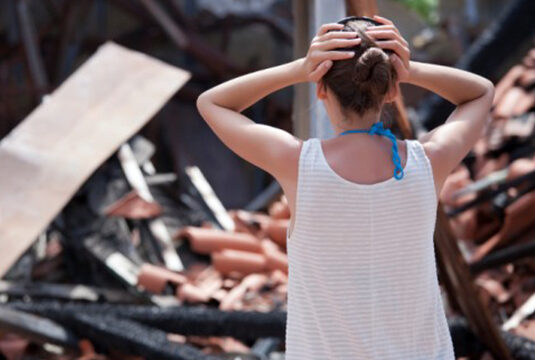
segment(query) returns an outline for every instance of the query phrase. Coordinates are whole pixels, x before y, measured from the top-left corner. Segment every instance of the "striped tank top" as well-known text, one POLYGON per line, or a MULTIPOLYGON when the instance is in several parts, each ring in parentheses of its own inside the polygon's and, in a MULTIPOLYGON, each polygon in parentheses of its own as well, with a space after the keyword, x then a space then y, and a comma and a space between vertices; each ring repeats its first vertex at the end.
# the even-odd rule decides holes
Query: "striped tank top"
POLYGON ((319 138, 311 138, 303 142, 299 159, 295 216, 293 229, 287 231, 287 248, 289 268, 286 334, 286 360, 455 360, 452 341, 441 296, 436 267, 433 237, 438 206, 431 164, 421 143, 414 139, 406 139, 407 158, 402 180, 392 178, 373 184, 358 184, 343 178, 332 169, 325 158, 319 138))

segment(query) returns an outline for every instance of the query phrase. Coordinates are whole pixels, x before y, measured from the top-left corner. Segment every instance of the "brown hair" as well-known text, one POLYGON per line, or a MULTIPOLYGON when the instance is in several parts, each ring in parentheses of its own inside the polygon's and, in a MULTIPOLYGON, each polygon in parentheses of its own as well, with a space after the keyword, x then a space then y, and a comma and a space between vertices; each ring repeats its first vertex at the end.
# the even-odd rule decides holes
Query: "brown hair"
POLYGON ((329 70, 322 78, 322 82, 333 91, 343 108, 351 110, 361 115, 372 109, 379 110, 385 96, 389 90, 397 82, 397 74, 388 55, 394 52, 389 49, 381 49, 376 42, 365 33, 365 29, 375 24, 365 20, 351 20, 346 23, 342 31, 356 31, 362 40, 357 46, 337 49, 343 51, 355 51, 355 56, 349 59, 335 60, 329 70))

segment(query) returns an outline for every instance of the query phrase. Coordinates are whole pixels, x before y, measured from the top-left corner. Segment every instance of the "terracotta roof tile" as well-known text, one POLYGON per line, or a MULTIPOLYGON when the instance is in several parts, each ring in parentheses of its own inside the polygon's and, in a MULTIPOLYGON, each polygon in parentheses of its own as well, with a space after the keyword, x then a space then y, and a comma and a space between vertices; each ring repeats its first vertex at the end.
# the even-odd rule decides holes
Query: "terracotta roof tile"
POLYGON ((193 251, 203 254, 207 254, 224 249, 231 249, 249 251, 258 253, 262 253, 262 250, 259 239, 248 233, 233 232, 217 229, 202 228, 191 226, 186 226, 178 231, 174 238, 187 238, 189 241, 193 251))

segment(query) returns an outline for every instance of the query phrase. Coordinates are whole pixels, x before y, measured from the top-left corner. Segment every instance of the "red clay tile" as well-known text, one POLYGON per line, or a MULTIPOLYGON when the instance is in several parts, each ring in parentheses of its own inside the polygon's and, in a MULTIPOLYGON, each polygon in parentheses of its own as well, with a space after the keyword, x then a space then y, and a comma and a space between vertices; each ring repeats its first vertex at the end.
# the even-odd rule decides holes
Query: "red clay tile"
POLYGON ((276 269, 277 270, 273 270, 270 274, 270 278, 275 285, 286 284, 287 284, 288 280, 288 277, 287 272, 276 269))
POLYGON ((535 192, 531 192, 524 195, 506 208, 505 213, 505 218, 504 223, 500 231, 489 239, 483 244, 477 247, 477 249, 472 255, 470 262, 478 261, 494 249, 503 246, 513 238, 529 227, 532 226, 535 220, 535 197, 535 192))
POLYGON ((150 202, 140 197, 137 191, 133 190, 114 203, 109 206, 105 209, 105 214, 109 216, 115 216, 124 217, 130 219, 142 219, 153 218, 162 214, 163 210, 161 206, 155 202, 150 202))
POLYGON ((532 88, 535 84, 535 68, 534 68, 526 70, 523 74, 522 74, 518 80, 518 85, 524 88, 525 89, 532 88))
POLYGON ((512 115, 514 116, 518 116, 523 114, 527 112, 534 107, 535 103, 535 90, 533 90, 529 92, 524 91, 520 97, 518 98, 516 103, 513 109, 513 111, 512 115))
POLYGON ((177 288, 176 294, 179 299, 183 301, 196 302, 207 302, 218 291, 223 287, 223 280, 220 273, 215 270, 213 266, 209 266, 195 276, 191 277, 194 283, 188 281, 177 288))
POLYGON ((267 268, 271 270, 281 270, 288 274, 288 261, 287 254, 281 251, 278 245, 271 240, 266 238, 262 240, 262 246, 264 250, 264 253, 267 259, 267 268))
POLYGON ((189 241, 193 251, 203 254, 209 254, 215 251, 219 251, 225 249, 230 249, 247 251, 261 253, 262 251, 259 239, 250 234, 233 232, 216 229, 201 228, 192 226, 186 226, 179 231, 175 237, 178 238, 187 238, 189 241))
POLYGON ((219 309, 228 311, 229 310, 240 310, 243 306, 242 300, 248 290, 257 291, 267 283, 268 279, 267 275, 263 274, 258 274, 254 273, 248 275, 244 277, 240 284, 236 286, 232 289, 229 292, 220 303, 219 309))
POLYGON ((196 286, 190 283, 185 283, 178 287, 176 293, 177 298, 185 302, 200 303, 208 302, 212 294, 207 291, 196 286))
POLYGON ((460 165, 447 177, 443 185, 440 195, 440 199, 443 205, 453 206, 457 206, 474 198, 474 194, 468 194, 458 197, 454 197, 454 194, 458 191, 473 183, 470 177, 470 174, 468 170, 465 165, 460 165))
POLYGON ((493 103, 495 107, 500 101, 501 103, 502 98, 509 89, 513 87, 513 86, 524 72, 525 71, 525 67, 519 64, 512 67, 501 79, 495 86, 495 95, 493 103))
POLYGON ((268 209, 268 213, 272 218, 279 219, 289 219, 290 217, 290 210, 287 202, 285 197, 283 196, 281 200, 273 202, 269 207, 268 209))
POLYGON ((476 284, 480 286, 484 289, 499 303, 505 303, 510 299, 511 295, 504 287, 501 282, 498 281, 487 275, 482 274, 475 280, 476 284))
POLYGON ((249 218, 245 219, 244 217, 240 215, 241 210, 231 209, 233 210, 228 210, 228 213, 234 222, 235 228, 235 232, 239 232, 248 233, 255 235, 258 230, 258 228, 249 218))
POLYGON ((141 266, 140 272, 138 276, 138 284, 148 291, 158 294, 162 293, 168 283, 171 283, 176 285, 184 283, 188 280, 184 275, 176 273, 167 269, 163 267, 157 266, 147 263, 146 263, 141 266))
POLYGON ((245 251, 230 249, 225 249, 218 252, 211 253, 212 263, 216 270, 220 271, 221 273, 226 274, 235 271, 245 274, 256 273, 266 270, 267 264, 267 258, 262 254, 245 251))
POLYGON ((525 109, 528 102, 532 97, 531 95, 527 94, 523 88, 515 86, 508 89, 498 103, 497 103, 493 113, 494 116, 499 117, 503 117, 508 118, 515 115, 519 115, 525 112, 520 110, 525 109), (520 103, 523 105, 521 106, 517 105, 520 103))
POLYGON ((509 171, 506 178, 506 182, 516 178, 526 174, 534 170, 535 168, 535 159, 520 158, 513 161, 509 166, 509 171))
POLYGON ((286 236, 288 227, 290 223, 290 219, 271 219, 271 221, 263 224, 263 228, 268 236, 279 245, 286 250, 286 236))
POLYGON ((503 152, 498 158, 487 159, 481 168, 475 170, 475 177, 474 175, 475 180, 479 180, 483 178, 496 171, 504 169, 508 165, 511 154, 503 152))

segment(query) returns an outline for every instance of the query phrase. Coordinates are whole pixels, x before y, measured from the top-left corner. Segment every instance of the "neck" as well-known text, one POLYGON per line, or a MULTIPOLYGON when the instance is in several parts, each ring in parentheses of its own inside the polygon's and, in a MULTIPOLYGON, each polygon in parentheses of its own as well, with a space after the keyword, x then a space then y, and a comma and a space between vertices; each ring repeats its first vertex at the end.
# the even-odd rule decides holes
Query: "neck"
POLYGON ((334 122, 334 129, 336 133, 340 133, 347 130, 354 129, 369 129, 372 125, 380 120, 380 112, 370 112, 362 116, 352 113, 348 115, 342 115, 340 120, 334 122))

